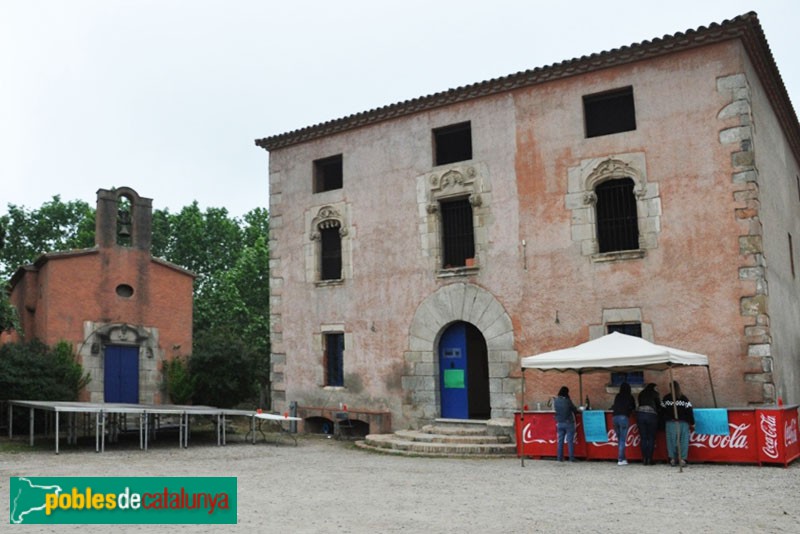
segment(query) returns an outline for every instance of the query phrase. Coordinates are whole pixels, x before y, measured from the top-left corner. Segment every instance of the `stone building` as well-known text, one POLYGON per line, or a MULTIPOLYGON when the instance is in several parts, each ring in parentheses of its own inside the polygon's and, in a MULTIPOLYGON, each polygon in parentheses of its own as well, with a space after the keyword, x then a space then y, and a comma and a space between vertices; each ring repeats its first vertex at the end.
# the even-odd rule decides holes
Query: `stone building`
POLYGON ((74 347, 78 360, 92 379, 83 394, 85 400, 94 402, 161 403, 162 363, 177 355, 192 353, 193 273, 151 255, 152 200, 140 196, 132 189, 124 187, 113 190, 100 189, 97 194, 96 227, 96 246, 92 248, 43 254, 32 264, 21 267, 12 277, 10 300, 18 308, 23 335, 30 339, 36 338, 49 345, 68 340, 74 347))
MULTIPOLYGON (((273 402, 279 408, 294 400, 311 425, 346 404, 353 415, 379 432, 374 417, 390 418, 393 429, 415 427, 435 418, 506 418, 521 405, 520 357, 571 346, 616 330, 708 355, 720 407, 800 401, 800 304, 794 247, 800 235, 800 126, 755 13, 728 21, 411 100, 255 141, 269 153, 273 402)), ((609 407, 619 382, 667 384, 666 374, 646 372, 626 376, 588 375, 583 386, 596 407, 609 407)), ((527 403, 544 402, 562 384, 577 385, 573 376, 526 373, 527 403)), ((713 405, 705 370, 680 372, 684 389, 698 406, 713 405)))

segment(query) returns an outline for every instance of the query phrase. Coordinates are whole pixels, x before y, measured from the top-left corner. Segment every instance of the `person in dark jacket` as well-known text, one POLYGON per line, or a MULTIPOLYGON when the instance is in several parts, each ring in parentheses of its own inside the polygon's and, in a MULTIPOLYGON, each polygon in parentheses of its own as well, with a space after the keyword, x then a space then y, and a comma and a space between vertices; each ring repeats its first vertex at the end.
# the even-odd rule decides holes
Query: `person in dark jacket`
POLYGON ((568 444, 569 462, 574 461, 575 415, 578 411, 576 407, 569 397, 569 390, 566 386, 562 386, 559 391, 553 402, 554 406, 557 432, 557 459, 559 462, 563 461, 563 449, 565 438, 568 444))
POLYGON ((671 466, 680 465, 685 467, 688 454, 690 427, 694 425, 693 406, 687 397, 682 394, 678 381, 672 381, 672 389, 674 396, 671 392, 664 396, 661 404, 663 416, 666 422, 666 434, 667 448, 671 466), (678 445, 678 437, 680 442, 678 445))
POLYGON ((661 400, 655 383, 649 383, 640 393, 638 397, 637 422, 641 439, 641 446, 643 462, 644 465, 652 465, 652 460, 655 446, 655 442, 659 420, 659 415, 661 408, 661 400))
POLYGON ((630 416, 632 415, 636 408, 634 399, 631 393, 631 387, 627 382, 623 382, 620 386, 612 407, 612 417, 614 429, 617 436, 618 444, 618 465, 622 466, 628 464, 625 453, 628 429, 630 416))

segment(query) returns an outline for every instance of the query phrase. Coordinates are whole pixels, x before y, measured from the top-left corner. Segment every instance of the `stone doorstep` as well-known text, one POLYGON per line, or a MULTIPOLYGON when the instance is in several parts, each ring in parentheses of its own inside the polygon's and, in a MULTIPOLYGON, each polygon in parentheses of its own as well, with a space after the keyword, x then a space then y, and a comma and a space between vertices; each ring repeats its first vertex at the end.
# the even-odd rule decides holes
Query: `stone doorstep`
POLYGON ((364 439, 364 444, 381 450, 390 449, 405 451, 414 454, 431 454, 456 456, 516 454, 516 447, 514 443, 476 444, 454 443, 430 443, 400 439, 396 434, 383 434, 379 435, 369 435, 364 439))
POLYGON ((514 456, 510 453, 506 453, 500 454, 496 453, 486 454, 465 454, 446 452, 438 453, 430 452, 424 453, 406 450, 371 446, 362 440, 355 441, 355 446, 360 449, 367 450, 373 452, 394 456, 417 457, 463 458, 476 459, 493 459, 510 458, 514 456))
POLYGON ((471 434, 467 435, 439 434, 428 431, 400 430, 393 434, 401 439, 430 443, 452 443, 475 444, 485 444, 508 443, 512 442, 510 436, 497 436, 484 434, 476 435, 471 434))
POLYGON ((471 427, 452 425, 443 425, 436 424, 432 425, 426 425, 422 427, 422 432, 431 434, 457 436, 487 436, 487 430, 485 426, 481 427, 471 427))

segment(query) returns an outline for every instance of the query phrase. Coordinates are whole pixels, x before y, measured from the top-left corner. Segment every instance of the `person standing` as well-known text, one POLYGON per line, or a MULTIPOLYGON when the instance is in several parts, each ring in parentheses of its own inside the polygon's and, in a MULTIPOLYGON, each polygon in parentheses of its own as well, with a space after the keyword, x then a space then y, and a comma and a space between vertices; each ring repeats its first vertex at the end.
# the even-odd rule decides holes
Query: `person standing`
POLYGON ((666 422, 666 434, 667 448, 671 466, 680 465, 685 467, 688 452, 690 425, 694 425, 693 407, 688 398, 683 394, 677 381, 672 381, 672 391, 664 397, 661 404, 663 416, 666 422))
POLYGON ((648 466, 652 464, 652 460, 655 446, 655 442, 658 426, 658 419, 661 406, 660 396, 656 389, 656 383, 649 383, 640 393, 638 397, 637 422, 641 439, 641 445, 643 464, 648 466))
POLYGON ((554 400, 554 405, 557 434, 557 459, 559 462, 563 461, 563 450, 565 438, 567 440, 568 448, 569 461, 573 463, 574 459, 575 418, 575 414, 579 411, 569 397, 569 390, 566 386, 562 386, 554 400))
POLYGON ((620 386, 612 407, 612 419, 614 428, 618 442, 618 465, 623 466, 628 464, 625 453, 628 429, 630 417, 636 409, 635 401, 631 393, 631 387, 627 382, 623 382, 620 386))

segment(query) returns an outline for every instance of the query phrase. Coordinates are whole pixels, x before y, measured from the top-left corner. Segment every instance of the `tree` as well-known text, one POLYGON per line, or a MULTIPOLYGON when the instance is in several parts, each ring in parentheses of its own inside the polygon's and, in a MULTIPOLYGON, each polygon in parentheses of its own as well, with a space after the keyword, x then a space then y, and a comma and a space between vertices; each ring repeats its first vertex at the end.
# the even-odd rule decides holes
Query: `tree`
POLYGON ((57 194, 37 210, 29 210, 12 204, 8 204, 8 213, 0 218, 0 223, 5 229, 5 244, 0 250, 0 276, 4 279, 9 278, 20 266, 31 263, 40 255, 49 252, 88 248, 94 246, 95 222, 95 211, 86 202, 80 201, 62 202, 57 194))

